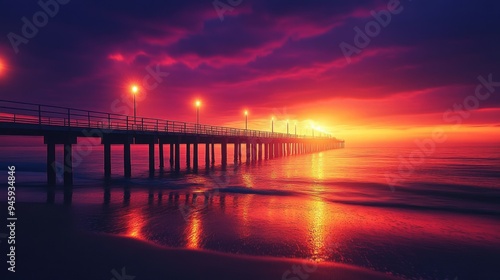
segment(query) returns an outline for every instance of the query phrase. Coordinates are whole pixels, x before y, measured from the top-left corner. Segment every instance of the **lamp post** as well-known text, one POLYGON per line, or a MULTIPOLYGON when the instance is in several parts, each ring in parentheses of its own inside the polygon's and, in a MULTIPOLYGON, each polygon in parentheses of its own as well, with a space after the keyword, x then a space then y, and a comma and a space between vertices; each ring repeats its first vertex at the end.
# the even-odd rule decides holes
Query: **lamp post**
POLYGON ((138 86, 134 85, 132 85, 131 90, 133 96, 134 110, 134 124, 136 124, 136 96, 139 90, 138 86))
POLYGON ((199 126, 199 112, 201 104, 201 101, 197 100, 195 103, 196 109, 196 122, 199 126))
POLYGON ((274 117, 272 117, 271 128, 272 133, 274 133, 274 117))
POLYGON ((287 120, 287 135, 289 135, 289 120, 287 120))
POLYGON ((296 120, 294 124, 295 126, 295 136, 297 136, 297 124, 296 120))
POLYGON ((245 113, 245 130, 249 129, 248 128, 248 110, 245 110, 244 115, 245 113))
POLYGON ((199 101, 198 99, 195 103, 196 109, 196 132, 198 132, 199 128, 199 114, 201 103, 200 99, 199 101))

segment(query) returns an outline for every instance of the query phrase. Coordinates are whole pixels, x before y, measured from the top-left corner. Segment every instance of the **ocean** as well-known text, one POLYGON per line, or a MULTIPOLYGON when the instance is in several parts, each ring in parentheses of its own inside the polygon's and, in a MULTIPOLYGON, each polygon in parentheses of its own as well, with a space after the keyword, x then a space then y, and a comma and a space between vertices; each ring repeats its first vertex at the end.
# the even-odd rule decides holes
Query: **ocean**
MULTIPOLYGON (((75 157, 74 185, 71 204, 64 203, 62 181, 56 188, 54 202, 48 202, 50 195, 45 184, 45 146, 0 147, 0 165, 4 168, 0 180, 7 183, 7 166, 16 165, 16 201, 29 209, 65 204, 72 221, 60 226, 74 228, 79 231, 132 238, 160 246, 217 252, 246 256, 287 258, 339 263, 365 268, 405 279, 500 279, 500 148, 489 146, 436 147, 434 151, 416 158, 410 156, 417 147, 354 147, 275 159, 254 163, 230 164, 222 171, 218 150, 216 167, 206 170, 204 166, 204 145, 200 149, 200 168, 198 174, 184 169, 181 175, 171 174, 168 159, 168 146, 165 152, 165 169, 149 175, 147 146, 132 146, 132 179, 123 178, 123 148, 117 145, 112 147, 112 178, 105 179, 103 173, 103 149, 99 146, 79 151, 75 157)), ((62 148, 57 149, 57 160, 62 163, 62 148)), ((0 201, 5 205, 7 193, 0 193, 0 201)), ((24 221, 35 219, 25 212, 24 221)), ((228 154, 228 162, 232 163, 232 153, 228 154)), ((181 161, 184 168, 186 159, 181 161)))

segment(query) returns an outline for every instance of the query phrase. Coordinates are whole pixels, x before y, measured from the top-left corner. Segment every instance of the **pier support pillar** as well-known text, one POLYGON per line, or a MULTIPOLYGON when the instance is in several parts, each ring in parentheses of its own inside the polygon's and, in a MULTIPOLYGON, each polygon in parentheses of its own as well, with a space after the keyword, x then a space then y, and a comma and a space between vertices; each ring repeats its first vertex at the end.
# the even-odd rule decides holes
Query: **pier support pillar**
POLYGON ((175 157, 174 155, 175 161, 175 172, 179 173, 180 171, 180 139, 178 139, 175 144, 175 157))
POLYGON ((234 159, 234 163, 235 165, 238 164, 238 144, 236 141, 234 144, 234 153, 233 157, 234 159))
POLYGON ((194 172, 197 172, 198 170, 198 140, 196 140, 193 144, 193 168, 194 172))
POLYGON ((222 159, 221 157, 222 166, 224 169, 227 165, 227 140, 224 139, 221 145, 221 153, 222 159))
POLYGON ((250 155, 251 151, 250 144, 249 142, 246 142, 246 162, 249 163, 250 161, 250 155))
POLYGON ((64 144, 64 185, 67 186, 72 186, 73 184, 73 165, 72 144, 66 144, 68 143, 64 144))
POLYGON ((150 173, 154 173, 155 169, 155 142, 147 144, 149 145, 149 171, 150 173))
POLYGON ((47 181, 49 186, 52 186, 56 185, 56 162, 55 147, 55 143, 47 143, 47 181))
POLYGON ((240 143, 238 143, 238 162, 241 163, 242 161, 242 151, 241 147, 242 149, 242 144, 240 143))
POLYGON ((257 161, 257 143, 253 143, 252 146, 252 161, 255 162, 257 161))
POLYGON ((191 145, 192 144, 188 143, 186 145, 186 163, 187 169, 190 169, 191 167, 191 145))
POLYGON ((174 167, 174 144, 172 143, 170 143, 169 150, 169 155, 170 153, 169 158, 170 168, 173 169, 174 167))
POLYGON ((253 162, 255 161, 255 145, 254 143, 250 143, 250 161, 253 162))
POLYGON ((164 167, 164 144, 162 140, 160 140, 159 143, 159 165, 160 169, 163 169, 164 167))
POLYGON ((131 176, 131 144, 129 143, 125 143, 124 146, 124 173, 125 177, 130 178, 131 176))
POLYGON ((109 143, 104 143, 104 171, 105 177, 110 177, 111 175, 111 144, 109 143))
POLYGON ((268 143, 264 143, 264 159, 267 160, 269 159, 269 150, 268 143))
POLYGON ((209 169, 210 167, 210 143, 207 142, 205 145, 205 165, 206 169, 209 169))
POLYGON ((262 161, 262 151, 263 153, 262 148, 263 150, 262 146, 262 143, 258 143, 257 146, 258 144, 258 161, 262 161))
POLYGON ((212 139, 211 148, 211 153, 212 157, 211 158, 211 162, 212 166, 215 166, 215 144, 213 140, 212 139))
MULTIPOLYGON (((52 134, 50 135, 44 135, 44 143, 47 144, 47 177, 48 185, 52 186, 56 185, 57 173, 58 168, 60 168, 56 165, 55 146, 57 144, 64 144, 64 155, 62 168, 64 184, 65 187, 69 187, 73 185, 73 165, 72 144, 77 144, 77 138, 78 137, 64 134, 52 134)), ((65 193, 67 190, 71 191, 71 188, 65 188, 65 193)), ((71 201, 71 194, 68 195, 71 201)))

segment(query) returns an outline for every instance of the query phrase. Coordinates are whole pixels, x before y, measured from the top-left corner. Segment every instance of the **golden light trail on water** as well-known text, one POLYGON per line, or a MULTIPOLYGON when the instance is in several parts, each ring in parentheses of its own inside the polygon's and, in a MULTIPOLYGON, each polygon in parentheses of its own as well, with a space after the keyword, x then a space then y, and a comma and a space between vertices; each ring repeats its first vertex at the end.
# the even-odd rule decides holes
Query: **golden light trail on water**
POLYGON ((128 212, 127 219, 127 227, 128 229, 126 235, 133 238, 140 239, 144 239, 144 237, 142 234, 142 229, 144 225, 144 219, 143 214, 141 210, 136 208, 129 213, 128 212))
POLYGON ((186 247, 192 249, 199 249, 201 245, 202 238, 201 236, 203 232, 202 223, 201 219, 200 214, 198 211, 194 211, 190 219, 189 220, 188 225, 186 229, 186 240, 187 242, 186 247))

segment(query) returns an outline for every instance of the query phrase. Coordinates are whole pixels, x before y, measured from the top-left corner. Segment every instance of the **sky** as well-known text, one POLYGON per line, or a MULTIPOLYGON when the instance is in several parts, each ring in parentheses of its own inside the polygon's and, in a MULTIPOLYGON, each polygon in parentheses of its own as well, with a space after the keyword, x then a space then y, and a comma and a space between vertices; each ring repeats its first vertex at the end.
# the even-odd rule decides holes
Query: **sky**
POLYGON ((500 3, 496 1, 439 1, 411 0, 369 1, 295 0, 107 1, 59 0, 23 1, 2 0, 0 12, 0 99, 39 103, 131 115, 133 110, 130 86, 136 83, 140 88, 137 105, 137 115, 190 122, 196 122, 195 100, 201 100, 200 123, 244 128, 244 111, 249 110, 249 129, 271 130, 271 118, 275 119, 275 131, 285 132, 288 119, 292 133, 297 125, 298 134, 312 134, 312 127, 356 145, 371 143, 412 143, 417 140, 432 138, 434 132, 444 134, 448 142, 482 142, 497 143, 500 138, 500 3))

